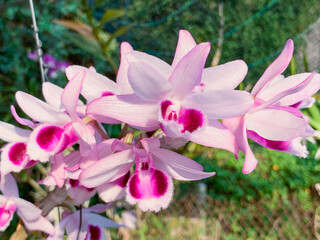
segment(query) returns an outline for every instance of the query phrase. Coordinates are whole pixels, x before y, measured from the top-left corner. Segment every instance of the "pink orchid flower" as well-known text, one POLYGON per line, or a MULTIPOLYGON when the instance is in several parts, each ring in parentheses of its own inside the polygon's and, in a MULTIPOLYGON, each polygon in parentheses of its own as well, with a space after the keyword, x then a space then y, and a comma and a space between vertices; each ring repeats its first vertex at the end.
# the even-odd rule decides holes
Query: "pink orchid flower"
MULTIPOLYGON (((103 201, 108 202, 114 201, 120 199, 125 196, 125 189, 128 181, 130 177, 130 169, 123 175, 121 172, 118 177, 116 177, 110 181, 103 181, 93 187, 88 187, 82 183, 80 177, 81 173, 97 162, 109 157, 113 154, 131 148, 130 146, 117 139, 108 139, 96 145, 92 151, 91 155, 80 158, 78 162, 70 162, 66 168, 69 172, 69 181, 71 180, 73 184, 67 184, 67 191, 70 192, 70 195, 77 197, 77 193, 76 189, 79 188, 83 194, 84 199, 85 196, 90 197, 97 192, 99 196, 103 201), (76 194, 71 193, 75 191, 76 194)), ((114 170, 112 165, 110 166, 104 166, 112 171, 114 170)))
MULTIPOLYGON (((247 112, 254 103, 249 93, 241 91, 221 89, 200 91, 194 89, 201 84, 204 65, 210 49, 210 43, 201 43, 197 45, 190 44, 190 39, 185 32, 181 32, 174 60, 172 66, 157 58, 141 52, 133 51, 126 56, 130 64, 128 70, 128 80, 135 94, 123 94, 105 97, 100 98, 91 102, 87 108, 87 114, 96 115, 101 115, 117 119, 133 126, 137 126, 154 130, 160 127, 167 136, 174 138, 184 138, 206 146, 221 148, 234 152, 236 143, 233 134, 220 123, 217 119, 228 118, 232 116, 238 116, 247 112)), ((233 78, 237 83, 243 76, 246 70, 239 73, 239 76, 233 78)), ((223 70, 230 69, 228 67, 223 70)))
POLYGON ((64 239, 65 230, 68 236, 68 239, 91 240, 105 240, 104 228, 115 228, 121 226, 113 221, 96 213, 103 213, 108 207, 108 205, 102 204, 98 204, 86 209, 79 210, 73 213, 63 213, 64 217, 55 228, 55 236, 49 236, 46 240, 59 240, 64 239))
POLYGON ((1 175, 5 175, 12 172, 19 172, 23 169, 29 168, 34 165, 36 161, 31 160, 27 152, 27 142, 31 133, 31 130, 23 129, 7 123, 0 121, 0 138, 8 143, 1 148, 1 175))
POLYGON ((31 203, 23 199, 19 198, 19 194, 17 185, 13 177, 9 174, 5 175, 6 176, 1 175, 1 190, 4 195, 0 195, 0 231, 4 231, 9 225, 14 213, 17 212, 18 215, 22 220, 27 229, 31 231, 41 231, 46 233, 50 235, 54 235, 54 228, 50 222, 45 218, 41 214, 42 211, 31 203))
POLYGON ((116 80, 115 82, 104 76, 96 72, 96 70, 92 67, 88 68, 76 65, 69 66, 66 70, 66 74, 69 80, 70 79, 81 71, 85 71, 86 73, 81 91, 81 95, 89 102, 90 102, 100 97, 112 95, 129 93, 133 93, 133 92, 127 78, 128 62, 126 59, 126 55, 133 51, 132 47, 129 43, 123 42, 121 45, 121 61, 116 80))
MULTIPOLYGON (((204 68, 202 73, 201 80, 200 84, 193 89, 195 91, 200 91, 222 90, 226 90, 235 89, 238 85, 245 77, 247 73, 248 68, 245 62, 241 60, 235 60, 227 63, 212 67, 204 68)), ((197 45, 191 34, 185 30, 180 30, 178 44, 176 50, 174 59, 171 65, 172 67, 176 67, 180 60, 191 50, 197 45)))
POLYGON ((299 137, 305 137, 313 135, 313 130, 308 124, 308 119, 298 110, 297 105, 310 98, 310 96, 319 90, 320 86, 320 74, 311 73, 306 73, 298 74, 285 78, 281 74, 286 68, 290 62, 293 52, 293 40, 288 40, 283 50, 276 60, 269 65, 252 90, 251 94, 255 101, 254 105, 249 112, 242 116, 223 120, 223 124, 229 128, 235 135, 239 144, 239 149, 246 154, 242 172, 247 174, 254 170, 258 162, 251 150, 247 140, 249 138, 261 145, 268 148, 293 154, 305 158, 308 153, 307 148, 300 143, 299 137))
MULTIPOLYGON (((129 43, 123 42, 121 45, 121 61, 116 80, 116 83, 108 78, 96 72, 96 71, 93 67, 87 68, 80 66, 74 65, 67 68, 66 73, 69 79, 80 71, 86 71, 86 76, 84 80, 83 85, 81 92, 81 95, 84 96, 88 104, 98 98, 103 97, 125 94, 132 94, 133 92, 128 80, 127 74, 129 63, 126 57, 129 53, 133 51, 132 47, 129 43)), ((101 114, 93 114, 95 115, 86 114, 92 117, 96 120, 102 122, 110 124, 119 124, 123 121, 101 114)), ((149 131, 155 130, 159 127, 157 122, 155 121, 155 126, 139 126, 131 125, 134 127, 142 130, 149 131)), ((129 111, 134 110, 129 114, 137 114, 136 109, 134 104, 129 108, 125 111, 129 111)), ((144 114, 148 114, 149 110, 153 111, 153 109, 146 108, 144 109, 139 109, 139 111, 143 111, 144 114)))
POLYGON ((94 130, 91 126, 84 123, 80 116, 82 112, 78 113, 79 96, 85 75, 85 71, 81 71, 72 78, 64 89, 62 90, 52 84, 44 84, 43 91, 47 103, 40 100, 28 94, 19 91, 16 94, 16 98, 19 105, 22 110, 35 121, 38 123, 31 134, 27 146, 27 153, 32 159, 36 159, 42 162, 48 161, 50 156, 51 156, 62 151, 80 140, 80 144, 92 145, 95 144, 94 130))
MULTIPOLYGON (((132 93, 133 91, 128 81, 127 76, 128 63, 125 56, 133 50, 129 43, 123 42, 121 45, 121 60, 116 80, 116 83, 108 78, 96 72, 94 67, 87 68, 80 66, 76 65, 70 66, 66 69, 66 74, 69 80, 75 75, 81 71, 85 71, 86 73, 83 83, 81 94, 87 101, 88 103, 98 98, 105 96, 110 96, 121 93, 123 94, 132 93)), ((121 121, 111 118, 97 115, 93 118, 98 121, 111 124, 120 124, 121 121)))
POLYGON ((55 156, 50 157, 50 161, 52 165, 51 169, 47 177, 37 182, 49 186, 57 186, 61 189, 65 184, 68 195, 74 200, 74 204, 79 205, 88 200, 96 193, 95 189, 91 188, 87 188, 79 184, 78 178, 81 171, 73 171, 75 172, 68 171, 68 167, 70 164, 73 165, 81 159, 80 151, 76 151, 64 156, 63 152, 53 155, 55 156))
POLYGON ((82 185, 79 180, 79 175, 88 167, 101 159, 109 156, 112 154, 121 150, 130 148, 130 146, 121 142, 119 139, 108 139, 98 144, 92 149, 91 154, 82 157, 79 151, 72 152, 65 156, 61 153, 55 154, 50 161, 52 164, 51 170, 48 176, 39 182, 39 183, 51 186, 55 186, 62 187, 65 183, 69 196, 74 200, 75 204, 80 204, 87 200, 97 192, 99 196, 103 201, 108 202, 117 200, 125 196, 125 191, 126 185, 130 176, 130 170, 126 174, 111 182, 102 183, 94 188, 89 188, 82 185))
POLYGON ((127 184, 126 195, 126 200, 132 204, 138 204, 141 209, 145 211, 149 210, 154 211, 158 211, 162 208, 166 208, 171 201, 173 192, 173 185, 172 178, 186 181, 203 179, 214 175, 214 172, 203 172, 203 167, 194 161, 177 153, 165 149, 161 149, 159 140, 155 138, 145 139, 140 141, 143 149, 134 146, 122 151, 117 152, 107 157, 102 159, 90 166, 82 172, 79 179, 82 184, 87 187, 95 187, 107 182, 111 182, 128 173, 134 162, 136 166, 134 174, 130 178, 127 184))

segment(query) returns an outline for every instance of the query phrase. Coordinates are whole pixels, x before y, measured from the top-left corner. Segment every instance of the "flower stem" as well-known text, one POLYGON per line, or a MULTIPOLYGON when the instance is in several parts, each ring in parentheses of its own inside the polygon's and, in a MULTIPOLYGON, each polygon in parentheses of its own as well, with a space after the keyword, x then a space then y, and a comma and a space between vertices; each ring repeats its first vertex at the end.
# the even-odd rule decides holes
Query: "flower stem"
POLYGON ((92 14, 92 11, 90 11, 87 1, 88 0, 82 0, 82 4, 87 17, 88 22, 90 26, 92 29, 92 33, 96 39, 100 46, 102 50, 102 52, 106 59, 108 61, 112 68, 115 75, 117 74, 117 70, 118 71, 116 66, 109 51, 108 47, 105 42, 101 38, 99 33, 100 29, 100 27, 95 25, 94 22, 94 18, 92 14))
POLYGON ((44 67, 42 56, 42 50, 41 48, 42 44, 39 38, 38 31, 39 33, 39 30, 37 26, 35 14, 33 2, 33 0, 29 0, 30 7, 31 11, 32 19, 33 24, 32 24, 34 31, 34 35, 36 43, 37 52, 39 63, 40 70, 42 82, 45 82, 45 78, 44 67))

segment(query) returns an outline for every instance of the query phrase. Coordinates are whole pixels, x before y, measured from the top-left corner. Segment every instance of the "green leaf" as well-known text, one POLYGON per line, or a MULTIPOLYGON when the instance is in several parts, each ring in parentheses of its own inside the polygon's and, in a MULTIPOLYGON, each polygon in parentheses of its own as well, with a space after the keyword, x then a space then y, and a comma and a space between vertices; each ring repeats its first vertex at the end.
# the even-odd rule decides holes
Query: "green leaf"
POLYGON ((102 60, 106 60, 104 56, 101 51, 101 49, 99 43, 95 40, 89 39, 77 33, 69 32, 70 31, 66 31, 62 33, 63 36, 69 40, 74 44, 77 46, 90 54, 95 56, 102 60))
POLYGON ((296 66, 295 59, 293 56, 290 62, 290 75, 292 75, 296 74, 296 66))
POLYGON ((130 28, 126 26, 123 27, 119 28, 117 31, 112 34, 106 43, 107 48, 108 47, 112 40, 117 37, 122 35, 130 28))
POLYGON ((100 21, 101 26, 102 25, 115 19, 121 17, 125 15, 125 11, 124 10, 116 9, 110 9, 106 10, 103 16, 100 21))
POLYGON ((311 118, 317 122, 319 125, 320 123, 320 109, 319 109, 320 107, 318 103, 318 101, 317 101, 312 105, 313 106, 307 109, 307 111, 311 114, 309 114, 311 118))

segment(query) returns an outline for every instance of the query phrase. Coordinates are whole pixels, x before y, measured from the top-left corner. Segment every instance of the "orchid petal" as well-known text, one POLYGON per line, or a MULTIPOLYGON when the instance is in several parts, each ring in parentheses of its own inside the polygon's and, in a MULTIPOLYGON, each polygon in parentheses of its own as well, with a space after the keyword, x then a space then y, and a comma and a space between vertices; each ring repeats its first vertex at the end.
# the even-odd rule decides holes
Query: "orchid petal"
POLYGON ((53 177, 55 181, 57 186, 60 188, 62 187, 65 181, 66 176, 65 175, 65 161, 66 161, 64 156, 63 153, 61 153, 54 155, 53 158, 51 170, 49 174, 49 175, 53 177))
POLYGON ((60 221, 59 222, 55 227, 54 231, 55 231, 54 235, 50 235, 46 240, 60 240, 64 238, 65 228, 65 227, 72 215, 70 215, 64 218, 60 221))
POLYGON ((7 142, 24 142, 28 141, 29 136, 31 133, 31 131, 17 127, 8 123, 7 123, 0 121, 0 139, 1 139, 7 142))
POLYGON ((127 190, 126 201, 132 204, 138 203, 139 208, 144 211, 148 211, 149 210, 157 212, 168 207, 168 206, 171 201, 173 193, 173 186, 172 179, 163 172, 156 169, 153 168, 145 170, 137 171, 129 180, 127 190))
POLYGON ((76 112, 76 108, 78 104, 78 101, 82 86, 84 80, 87 73, 83 70, 74 75, 73 77, 68 83, 66 87, 65 87, 61 96, 61 103, 69 114, 72 120, 74 121, 78 119, 80 119, 79 118, 76 112))
POLYGON ((140 141, 140 142, 145 150, 148 152, 150 152, 150 151, 155 149, 160 148, 160 142, 158 138, 145 138, 140 141))
POLYGON ((172 67, 168 64, 160 59, 151 55, 141 52, 137 51, 133 51, 126 55, 127 60, 129 63, 130 64, 134 62, 141 62, 149 65, 154 67, 157 72, 158 72, 165 77, 169 77, 172 72, 172 67))
POLYGON ((202 82, 205 86, 205 91, 216 90, 232 90, 237 87, 240 82, 244 79, 248 71, 248 68, 245 62, 241 60, 237 60, 229 62, 224 64, 213 67, 205 68, 202 75, 202 82))
POLYGON ((226 127, 232 131, 236 138, 238 142, 238 145, 241 151, 245 152, 245 157, 244 164, 242 170, 243 174, 248 174, 253 171, 256 167, 258 162, 254 155, 253 154, 247 140, 246 121, 246 117, 240 116, 242 117, 238 117, 226 119, 222 120, 222 122, 226 127))
POLYGON ((307 125, 307 126, 304 133, 301 137, 312 137, 314 135, 315 131, 310 125, 307 125))
POLYGON ((297 138, 291 141, 274 141, 266 139, 258 135, 256 132, 249 130, 247 133, 248 137, 262 146, 271 149, 296 155, 296 156, 301 157, 307 157, 308 153, 308 151, 305 145, 301 144, 301 139, 297 138))
POLYGON ((181 59, 172 73, 168 81, 171 83, 174 93, 173 91, 172 97, 178 100, 182 99, 193 90, 196 86, 200 84, 201 80, 202 72, 208 55, 210 50, 210 43, 201 43, 195 47, 189 52, 181 59))
POLYGON ((15 142, 8 144, 3 147, 1 155, 1 174, 7 174, 11 172, 20 172, 27 164, 30 158, 29 157, 26 153, 27 149, 26 147, 26 143, 20 142, 15 142))
POLYGON ((107 182, 111 182, 126 174, 129 170, 132 164, 134 159, 132 150, 130 149, 124 151, 113 154, 102 159, 97 162, 84 170, 81 174, 79 179, 81 184, 87 187, 95 187, 107 182))
POLYGON ((142 127, 151 128, 154 130, 159 127, 157 119, 157 111, 158 106, 154 103, 148 102, 136 96, 136 95, 131 94, 129 95, 122 95, 103 97, 93 101, 88 105, 87 110, 87 114, 93 115, 94 118, 97 115, 110 117, 127 123, 138 127, 142 127))
POLYGON ((115 82, 91 69, 76 65, 72 65, 74 66, 70 66, 66 69, 66 73, 69 80, 73 79, 76 74, 82 71, 85 71, 85 75, 82 87, 81 93, 86 99, 89 102, 93 100, 102 96, 104 92, 108 91, 109 92, 113 94, 117 93, 119 90, 119 88, 115 82))
POLYGON ((210 119, 207 125, 192 133, 193 134, 188 134, 184 136, 187 139, 201 145, 217 148, 224 149, 229 151, 237 155, 238 149, 237 143, 233 134, 217 120, 210 119))
POLYGON ((72 198, 75 204, 78 205, 82 204, 86 201, 90 199, 96 193, 95 189, 89 188, 79 185, 79 181, 76 179, 70 179, 69 177, 67 187, 67 191, 68 195, 72 198))
POLYGON ((194 93, 187 96, 183 101, 183 105, 188 108, 199 109, 204 113, 207 118, 217 119, 221 119, 228 118, 245 114, 252 106, 254 101, 252 97, 248 92, 235 90, 211 90, 213 91, 200 92, 194 93))
MULTIPOLYGON (((120 124, 123 122, 110 117, 99 115, 95 115, 91 116, 90 114, 90 118, 91 117, 97 121, 100 122, 110 124, 120 124)), ((87 107, 86 110, 87 112, 87 107)), ((89 115, 88 112, 87 114, 89 115)))
POLYGON ((102 228, 116 228, 120 226, 119 224, 107 218, 97 214, 91 213, 87 213, 86 215, 88 216, 89 222, 87 222, 91 225, 95 225, 98 226, 102 228))
POLYGON ((66 114, 62 112, 57 111, 57 110, 48 104, 26 93, 19 91, 15 94, 18 104, 23 111, 34 120, 44 123, 54 123, 58 124, 70 122, 70 117, 66 114))
MULTIPOLYGON (((288 89, 284 91, 279 93, 271 98, 271 99, 252 109, 250 112, 251 113, 258 111, 267 107, 279 101, 280 99, 280 101, 285 97, 289 96, 290 95, 297 95, 294 93, 297 93, 303 91, 303 89, 307 87, 313 78, 315 74, 316 73, 313 73, 303 81, 297 85, 288 89)), ((304 99, 307 96, 303 96, 304 99)), ((296 101, 295 99, 294 101, 296 101)))
POLYGON ((91 206, 85 210, 88 211, 98 213, 103 213, 108 209, 110 208, 112 203, 105 204, 99 203, 101 204, 96 204, 92 206, 91 206))
POLYGON ((42 92, 45 99, 47 103, 53 107, 58 110, 58 109, 63 110, 63 106, 61 104, 61 96, 63 92, 63 88, 49 82, 44 82, 42 85, 42 92))
POLYGON ((320 74, 301 73, 301 74, 292 75, 276 83, 266 87, 256 96, 266 101, 270 100, 272 98, 278 94, 286 92, 296 88, 299 86, 306 85, 304 88, 300 87, 299 91, 288 94, 278 101, 279 105, 286 106, 290 106, 302 101, 315 93, 319 90, 320 86, 320 74))
POLYGON ((155 70, 154 68, 147 64, 139 62, 130 64, 128 71, 128 78, 131 86, 134 92, 140 97, 146 100, 153 101, 157 102, 162 99, 171 91, 171 87, 169 83, 166 78, 155 70))
POLYGON ((119 87, 121 93, 124 94, 128 94, 133 93, 133 91, 129 83, 127 75, 129 64, 126 58, 126 55, 133 51, 133 49, 130 44, 126 42, 122 42, 120 47, 121 49, 121 59, 120 64, 117 75, 116 82, 119 87))
POLYGON ((125 188, 119 186, 115 184, 109 183, 105 184, 104 184, 98 187, 97 188, 98 193, 100 198, 106 203, 118 200, 124 197, 126 194, 125 188))
POLYGON ((159 148, 157 149, 153 149, 152 151, 155 167, 169 175, 171 177, 180 180, 188 181, 197 180, 210 177, 215 175, 215 172, 203 172, 203 168, 201 165, 194 161, 177 153, 164 149, 159 148))
POLYGON ((261 136, 269 140, 282 141, 289 141, 293 139, 302 135, 305 131, 307 124, 305 120, 285 111, 279 110, 268 109, 264 109, 254 113, 247 115, 247 121, 246 126, 248 130, 253 130, 261 136))
POLYGON ((73 239, 85 240, 85 239, 87 235, 88 228, 88 224, 89 218, 88 220, 87 214, 82 214, 82 218, 81 218, 80 217, 80 211, 78 211, 76 212, 70 216, 70 218, 67 224, 66 225, 66 232, 70 240, 73 239), (81 226, 81 229, 79 229, 79 226, 81 226), (80 223, 80 219, 81 219, 81 223, 80 225, 80 223))
MULTIPOLYGON (((100 226, 88 225, 87 236, 86 234, 86 239, 95 240, 106 240, 104 235, 105 235, 103 230, 100 226)), ((99 215, 100 217, 105 218, 103 217, 99 215)), ((102 220, 100 219, 99 219, 100 221, 102 220)))
POLYGON ((293 42, 290 38, 286 43, 281 53, 268 67, 255 85, 251 92, 252 95, 255 96, 259 93, 259 91, 273 79, 283 72, 287 67, 291 60, 293 52, 293 42))
POLYGON ((187 30, 180 30, 179 32, 179 36, 178 43, 176 48, 175 55, 173 61, 171 65, 174 69, 175 68, 179 62, 190 50, 196 46, 196 42, 195 41, 191 35, 187 30))
POLYGON ((35 128, 31 135, 27 145, 27 153, 31 159, 36 160, 40 160, 38 161, 44 162, 48 161, 49 157, 55 154, 64 150, 68 146, 70 142, 70 138, 64 133, 64 129, 60 127, 53 125, 40 125, 36 128, 35 128))
POLYGON ((34 128, 36 127, 36 124, 32 121, 28 119, 22 118, 18 115, 14 106, 12 104, 10 107, 11 113, 14 118, 18 123, 22 125, 27 126, 33 129, 34 128))
POLYGON ((16 204, 18 209, 17 212, 20 217, 29 222, 34 221, 41 216, 41 212, 43 211, 31 203, 23 199, 17 197, 13 199, 16 204))
POLYGON ((16 210, 16 205, 11 199, 9 200, 4 197, 5 196, 0 195, 0 231, 5 231, 8 226, 9 226, 14 214, 16 210))
POLYGON ((55 186, 57 185, 56 180, 53 176, 49 175, 48 176, 43 179, 42 179, 36 182, 39 184, 42 184, 48 186, 55 186))
POLYGON ((19 193, 17 184, 15 180, 11 174, 9 174, 3 175, 2 173, 1 178, 1 190, 4 195, 8 197, 19 197, 19 193))
POLYGON ((24 224, 29 231, 41 231, 46 233, 50 235, 54 235, 55 234, 55 230, 53 226, 48 219, 42 216, 39 216, 37 220, 31 221, 26 220, 23 215, 19 214, 19 208, 17 211, 18 214, 21 218, 24 223, 24 224))
POLYGON ((78 121, 80 122, 73 122, 72 126, 75 131, 77 136, 81 136, 79 137, 85 142, 91 146, 92 146, 96 143, 95 134, 96 133, 94 128, 90 125, 86 124, 82 121, 78 121))

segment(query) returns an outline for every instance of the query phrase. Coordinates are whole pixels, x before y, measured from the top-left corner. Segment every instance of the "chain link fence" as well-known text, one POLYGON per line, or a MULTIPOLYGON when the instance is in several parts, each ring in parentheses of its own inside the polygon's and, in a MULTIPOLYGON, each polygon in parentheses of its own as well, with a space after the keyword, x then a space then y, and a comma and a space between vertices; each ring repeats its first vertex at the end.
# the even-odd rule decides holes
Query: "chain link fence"
POLYGON ((146 239, 156 240, 164 239, 168 240, 172 239, 227 240, 274 240, 278 239, 285 240, 313 240, 320 236, 320 206, 319 201, 315 199, 311 208, 306 209, 300 202, 296 196, 291 196, 285 200, 278 199, 278 201, 271 203, 267 200, 261 200, 243 201, 235 203, 228 201, 222 201, 198 194, 190 193, 174 201, 169 208, 158 213, 145 213, 137 212, 138 228, 130 231, 130 238, 127 237, 122 239, 146 239))

